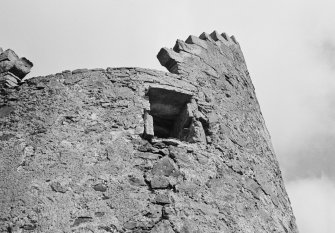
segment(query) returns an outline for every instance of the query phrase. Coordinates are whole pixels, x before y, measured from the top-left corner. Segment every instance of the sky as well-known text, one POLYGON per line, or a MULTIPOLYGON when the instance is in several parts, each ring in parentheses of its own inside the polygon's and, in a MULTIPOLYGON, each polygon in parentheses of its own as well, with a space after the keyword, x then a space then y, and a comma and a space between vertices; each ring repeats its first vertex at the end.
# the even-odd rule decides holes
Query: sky
POLYGON ((235 35, 241 46, 255 87, 257 96, 280 164, 299 229, 301 233, 328 233, 335 232, 335 192, 335 131, 334 123, 335 115, 335 19, 334 14, 335 4, 334 0, 255 0, 251 1, 245 0, 115 0, 33 0, 29 1, 9 0, 0 0, 0 46, 5 49, 10 48, 34 62, 34 67, 29 77, 44 75, 81 68, 138 67, 166 70, 159 63, 156 56, 161 47, 172 47, 177 39, 185 39, 190 35, 199 35, 203 32, 217 31, 235 35))

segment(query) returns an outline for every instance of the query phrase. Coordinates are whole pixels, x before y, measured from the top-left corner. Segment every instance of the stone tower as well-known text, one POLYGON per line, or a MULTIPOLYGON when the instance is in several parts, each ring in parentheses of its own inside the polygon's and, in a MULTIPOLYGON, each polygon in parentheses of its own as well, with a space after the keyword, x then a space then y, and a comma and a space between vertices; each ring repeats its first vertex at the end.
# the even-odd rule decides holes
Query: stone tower
POLYGON ((14 88, 5 86, 0 93, 0 210, 0 232, 62 232, 215 233, 266 233, 271 232, 294 233, 298 232, 275 154, 271 142, 239 44, 234 37, 214 32, 210 34, 203 33, 200 37, 190 36, 185 42, 178 39, 173 49, 163 48, 157 55, 160 62, 171 73, 139 68, 79 69, 42 77, 32 78, 14 88))

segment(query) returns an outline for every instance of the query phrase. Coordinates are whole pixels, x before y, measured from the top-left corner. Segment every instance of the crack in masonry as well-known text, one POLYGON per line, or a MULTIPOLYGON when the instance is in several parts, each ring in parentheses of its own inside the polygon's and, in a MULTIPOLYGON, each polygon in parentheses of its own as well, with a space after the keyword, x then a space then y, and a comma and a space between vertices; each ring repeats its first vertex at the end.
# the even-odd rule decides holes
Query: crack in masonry
POLYGON ((154 194, 155 192, 156 191, 152 188, 151 183, 148 179, 147 181, 146 174, 143 175, 144 181, 145 182, 147 186, 149 191, 154 194))
POLYGON ((228 75, 223 75, 225 76, 225 80, 233 87, 235 87, 231 81, 230 82, 230 77, 226 76, 228 75))
POLYGON ((271 195, 267 193, 257 179, 255 178, 249 177, 252 179, 256 182, 264 193, 265 195, 269 196, 271 195))
MULTIPOLYGON (((243 172, 242 171, 238 171, 234 169, 232 165, 227 164, 227 162, 223 160, 223 163, 229 168, 236 173, 240 175, 243 175, 243 172)), ((254 180, 259 186, 262 191, 265 195, 269 196, 271 195, 267 193, 262 186, 258 181, 258 180, 252 177, 248 177, 254 180)), ((272 202, 272 199, 271 200, 272 202)))
POLYGON ((173 228, 174 225, 173 225, 169 219, 165 218, 164 217, 162 212, 161 215, 158 220, 159 221, 157 221, 152 225, 154 226, 148 227, 137 227, 134 229, 141 230, 149 231, 151 230, 164 220, 167 220, 170 224, 171 227, 174 232, 179 233, 181 232, 179 232, 174 229, 173 228))
POLYGON ((242 171, 238 171, 233 168, 233 166, 228 164, 224 161, 223 161, 226 166, 236 173, 240 175, 243 175, 243 172, 242 171))
POLYGON ((181 233, 181 232, 177 230, 175 224, 168 219, 169 222, 173 231, 176 233, 181 233))
POLYGON ((209 71, 201 71, 206 74, 204 75, 210 76, 217 79, 218 78, 220 77, 216 76, 215 76, 209 73, 207 72, 209 71))

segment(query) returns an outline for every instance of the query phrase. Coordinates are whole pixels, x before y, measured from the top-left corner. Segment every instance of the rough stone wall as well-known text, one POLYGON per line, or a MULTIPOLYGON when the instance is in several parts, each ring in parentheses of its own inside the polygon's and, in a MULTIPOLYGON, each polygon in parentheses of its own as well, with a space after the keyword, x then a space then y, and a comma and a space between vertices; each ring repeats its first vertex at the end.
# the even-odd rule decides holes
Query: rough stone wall
POLYGON ((31 78, 17 88, 4 88, 0 95, 0 232, 130 232, 173 233, 298 232, 276 158, 271 143, 240 48, 235 39, 214 32, 210 35, 204 33, 199 37, 190 36, 185 42, 178 40, 173 49, 162 48, 157 58, 171 73, 138 68, 115 68, 67 71, 49 76, 31 78))

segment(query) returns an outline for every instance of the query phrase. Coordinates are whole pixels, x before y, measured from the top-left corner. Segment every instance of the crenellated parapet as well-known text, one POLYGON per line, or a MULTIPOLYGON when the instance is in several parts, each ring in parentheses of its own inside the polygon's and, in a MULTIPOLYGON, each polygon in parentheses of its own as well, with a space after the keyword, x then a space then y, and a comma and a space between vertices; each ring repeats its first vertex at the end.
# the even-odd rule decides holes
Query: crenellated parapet
POLYGON ((5 50, 4 52, 2 48, 0 48, 0 85, 2 86, 9 87, 13 87, 18 85, 22 80, 30 71, 33 66, 33 63, 24 57, 20 58, 13 50, 9 49, 5 50))
POLYGON ((187 76, 198 76, 203 71, 212 76, 218 77, 237 69, 244 71, 247 70, 242 52, 239 44, 234 36, 230 36, 226 33, 221 34, 214 30, 211 34, 203 33, 198 37, 191 35, 184 41, 180 40, 177 40, 175 45, 172 49, 168 48, 162 48, 158 54, 157 57, 161 64, 167 68, 170 72, 187 76))

